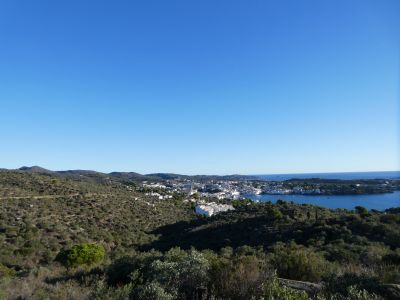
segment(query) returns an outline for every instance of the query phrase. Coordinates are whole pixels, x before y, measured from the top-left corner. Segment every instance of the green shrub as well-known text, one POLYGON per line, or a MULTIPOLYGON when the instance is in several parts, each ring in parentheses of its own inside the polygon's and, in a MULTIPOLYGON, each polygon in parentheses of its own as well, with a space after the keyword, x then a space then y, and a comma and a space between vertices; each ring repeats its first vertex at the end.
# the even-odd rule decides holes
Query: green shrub
POLYGON ((250 299, 253 297, 259 298, 262 294, 263 284, 266 279, 268 273, 263 262, 258 258, 254 256, 235 256, 230 258, 224 258, 222 257, 213 261, 211 267, 209 274, 212 293, 216 295, 217 299, 250 299))
POLYGON ((130 296, 130 299, 137 299, 156 300, 172 300, 176 298, 166 292, 161 285, 156 282, 151 282, 151 283, 144 285, 139 286, 133 290, 133 291, 130 296))
POLYGON ((271 300, 309 300, 311 299, 306 292, 302 291, 298 291, 279 284, 278 280, 275 278, 273 278, 265 284, 265 290, 262 298, 260 299, 271 300))
POLYGON ((365 275, 359 275, 351 273, 347 273, 340 276, 331 276, 325 280, 326 284, 325 287, 328 294, 333 294, 336 298, 332 299, 351 299, 358 300, 381 299, 380 296, 384 297, 386 299, 398 299, 387 287, 383 285, 379 282, 378 278, 365 275))
POLYGON ((10 268, 7 267, 1 264, 0 265, 0 279, 10 278, 14 277, 16 273, 14 269, 10 268))
MULTIPOLYGON (((360 289, 356 286, 349 286, 347 290, 347 295, 345 296, 341 294, 336 294, 332 296, 328 296, 326 300, 383 300, 383 298, 373 293, 369 293, 369 292, 363 289, 360 289)), ((322 298, 318 298, 322 300, 324 299, 322 298)))
POLYGON ((393 254, 388 254, 383 257, 383 260, 384 262, 389 264, 400 265, 400 254, 396 253, 391 253, 393 254))
POLYGON ((113 285, 123 285, 127 284, 131 281, 131 277, 130 276, 134 271, 136 267, 133 258, 129 257, 122 257, 113 262, 108 268, 106 273, 107 277, 107 280, 108 284, 113 285))
POLYGON ((358 213, 360 215, 367 215, 368 213, 368 209, 362 206, 356 206, 355 209, 356 213, 358 213))
POLYGON ((165 254, 164 260, 157 260, 152 263, 149 270, 151 275, 152 281, 157 282, 163 286, 168 293, 172 294, 179 294, 188 299, 192 299, 197 292, 206 288, 208 281, 209 262, 202 253, 195 250, 192 250, 187 253, 179 249, 172 249, 165 254))
POLYGON ((85 266, 89 267, 102 262, 105 256, 105 251, 103 246, 98 244, 79 244, 73 246, 69 249, 61 252, 58 257, 58 260, 62 263, 67 267, 72 267, 85 266))
POLYGON ((271 217, 275 220, 279 220, 283 218, 283 214, 282 213, 279 209, 275 208, 271 208, 268 212, 271 217))
POLYGON ((274 252, 270 257, 270 261, 276 269, 279 276, 284 278, 298 280, 317 282, 320 281, 323 276, 328 274, 331 266, 329 262, 321 255, 307 248, 302 248, 293 244, 287 245, 279 244, 274 248, 274 252))

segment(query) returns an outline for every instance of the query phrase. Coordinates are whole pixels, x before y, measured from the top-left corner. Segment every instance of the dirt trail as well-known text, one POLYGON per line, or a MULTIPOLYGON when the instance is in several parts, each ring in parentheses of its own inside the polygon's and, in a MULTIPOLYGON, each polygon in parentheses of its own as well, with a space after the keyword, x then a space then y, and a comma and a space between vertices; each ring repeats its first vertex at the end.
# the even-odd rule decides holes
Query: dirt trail
POLYGON ((109 196, 109 194, 103 194, 89 193, 83 194, 77 193, 73 193, 75 194, 61 195, 47 195, 27 196, 16 196, 0 197, 0 200, 7 200, 11 199, 15 200, 24 199, 51 199, 67 197, 75 197, 81 195, 86 197, 95 196, 109 196))

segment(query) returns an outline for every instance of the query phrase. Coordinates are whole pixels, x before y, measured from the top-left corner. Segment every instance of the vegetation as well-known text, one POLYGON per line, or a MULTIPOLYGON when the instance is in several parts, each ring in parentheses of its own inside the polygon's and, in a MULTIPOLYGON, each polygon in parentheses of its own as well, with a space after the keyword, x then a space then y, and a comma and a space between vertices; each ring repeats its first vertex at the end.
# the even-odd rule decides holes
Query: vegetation
POLYGON ((130 178, 116 179, 90 173, 82 177, 72 174, 33 173, 4 171, 0 173, 0 298, 13 299, 322 299, 400 299, 400 208, 395 208, 382 212, 357 207, 354 211, 342 210, 331 210, 309 205, 301 205, 280 201, 275 204, 246 201, 233 201, 235 210, 208 218, 194 215, 192 204, 187 202, 179 195, 169 200, 157 200, 145 195, 130 178))
POLYGON ((316 188, 320 189, 324 194, 331 195, 345 195, 370 194, 389 193, 400 189, 400 180, 389 180, 379 179, 357 180, 324 179, 315 178, 313 179, 291 179, 283 182, 283 188, 292 188, 296 186, 300 186, 307 190, 312 190, 316 188))
POLYGON ((71 249, 64 250, 60 252, 57 258, 64 265, 69 268, 74 267, 83 266, 90 267, 94 265, 98 264, 104 260, 105 255, 105 251, 103 245, 93 244, 78 244, 71 247, 71 249))

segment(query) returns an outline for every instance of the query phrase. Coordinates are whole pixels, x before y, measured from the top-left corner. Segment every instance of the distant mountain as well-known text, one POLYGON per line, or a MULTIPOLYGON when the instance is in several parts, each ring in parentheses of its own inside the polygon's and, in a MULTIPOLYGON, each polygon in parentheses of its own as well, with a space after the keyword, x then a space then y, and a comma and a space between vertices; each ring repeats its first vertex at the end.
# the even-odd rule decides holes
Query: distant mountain
POLYGON ((240 180, 258 180, 257 176, 239 175, 236 174, 232 175, 187 175, 168 173, 154 173, 152 174, 146 174, 147 177, 149 177, 161 179, 165 180, 186 179, 190 179, 198 181, 205 181, 216 180, 214 181, 223 180, 233 180, 231 181, 240 180))
POLYGON ((134 172, 112 172, 107 175, 109 175, 113 177, 123 179, 121 180, 134 181, 143 181, 152 179, 147 176, 134 172))
POLYGON ((18 170, 26 172, 35 173, 54 173, 53 171, 43 168, 39 166, 35 166, 27 167, 29 166, 24 166, 18 169, 18 170))
MULTIPOLYGON (((31 173, 44 173, 51 174, 59 176, 76 180, 81 180, 94 181, 98 182, 113 179, 116 181, 133 181, 158 180, 164 180, 161 178, 156 178, 150 177, 134 172, 118 172, 104 173, 91 170, 73 170, 53 171, 37 166, 28 167, 24 166, 18 169, 19 171, 31 173)), ((0 171, 8 171, 10 170, 4 169, 0 169, 0 171)))
POLYGON ((108 174, 100 172, 89 170, 67 170, 63 171, 56 171, 56 173, 63 175, 75 175, 92 176, 108 176, 108 174))
POLYGON ((183 179, 188 179, 192 176, 178 174, 168 173, 153 173, 151 174, 146 174, 147 177, 150 177, 156 179, 168 180, 183 179))
MULTIPOLYGON (((226 175, 222 176, 216 175, 186 175, 170 173, 155 173, 143 175, 135 172, 117 172, 105 173, 89 170, 75 170, 53 171, 37 166, 30 166, 32 167, 23 166, 17 170, 19 171, 33 173, 43 173, 50 174, 73 179, 76 180, 80 180, 85 179, 91 181, 103 181, 112 179, 118 181, 158 181, 183 179, 201 181, 199 182, 213 180, 217 181, 222 180, 257 180, 257 176, 237 175, 226 175)), ((0 169, 0 171, 7 171, 7 169, 0 169)))

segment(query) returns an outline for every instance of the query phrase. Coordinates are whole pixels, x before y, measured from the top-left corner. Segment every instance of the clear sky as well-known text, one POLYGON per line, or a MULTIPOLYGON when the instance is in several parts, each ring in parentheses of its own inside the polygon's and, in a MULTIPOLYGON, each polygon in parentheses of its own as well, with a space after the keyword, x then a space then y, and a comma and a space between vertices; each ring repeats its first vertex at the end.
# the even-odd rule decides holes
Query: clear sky
POLYGON ((0 9, 0 167, 15 168, 25 165, 39 165, 53 170, 72 169, 92 169, 102 171, 172 172, 191 174, 256 174, 313 172, 399 170, 400 1, 374 0, 318 0, 268 1, 202 0, 82 1, 1 0, 0 9))

